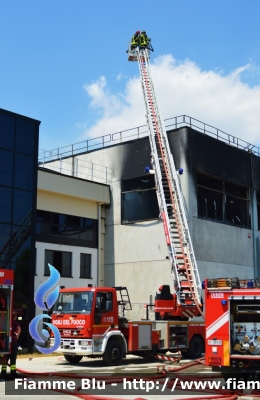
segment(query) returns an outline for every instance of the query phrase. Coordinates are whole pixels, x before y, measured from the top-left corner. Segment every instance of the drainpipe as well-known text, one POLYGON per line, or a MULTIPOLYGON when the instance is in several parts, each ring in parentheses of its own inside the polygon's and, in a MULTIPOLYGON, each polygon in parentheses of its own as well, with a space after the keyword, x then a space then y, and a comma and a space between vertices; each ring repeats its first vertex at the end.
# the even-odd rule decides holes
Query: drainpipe
POLYGON ((102 207, 103 203, 98 203, 98 242, 97 261, 97 286, 104 286, 104 283, 102 275, 104 275, 104 270, 103 272, 102 270, 103 274, 100 274, 101 270, 102 257, 101 252, 101 245, 103 244, 102 237, 102 226, 101 222, 102 216, 102 212, 101 205, 102 207), (102 277, 102 282, 100 282, 100 277, 102 277))

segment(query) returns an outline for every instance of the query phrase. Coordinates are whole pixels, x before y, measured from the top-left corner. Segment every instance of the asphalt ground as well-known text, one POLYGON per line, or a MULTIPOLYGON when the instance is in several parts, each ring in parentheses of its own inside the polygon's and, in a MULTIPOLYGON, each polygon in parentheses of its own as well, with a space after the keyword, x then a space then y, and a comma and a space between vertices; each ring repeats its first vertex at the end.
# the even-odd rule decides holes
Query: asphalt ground
MULTIPOLYGON (((37 399, 61 400, 78 399, 73 393, 85 395, 80 398, 93 399, 92 393, 95 399, 101 396, 102 400, 108 398, 150 400, 161 399, 170 400, 185 399, 189 398, 200 399, 206 395, 213 395, 216 393, 184 391, 176 389, 172 390, 175 381, 174 374, 169 372, 166 376, 162 370, 164 368, 167 372, 168 369, 177 368, 191 362, 191 360, 181 360, 179 364, 173 364, 167 361, 161 362, 157 360, 146 360, 140 357, 130 356, 123 360, 122 365, 116 367, 104 366, 102 359, 89 359, 85 357, 78 364, 74 365, 69 364, 63 356, 55 355, 54 356, 38 357, 28 356, 28 358, 18 358, 17 361, 18 376, 19 380, 11 381, 8 376, 6 381, 0 379, 0 399, 11 400, 32 400, 37 399), (52 385, 53 380, 58 381, 61 385, 58 390, 50 390, 42 388, 42 384, 38 387, 38 380, 47 381, 52 385), (163 387, 167 377, 173 380, 169 382, 171 388, 163 387), (156 384, 152 391, 152 380, 156 384), (82 390, 82 381, 85 385, 86 389, 82 390), (65 394, 61 394, 64 393, 60 389, 64 385, 65 394), (30 385, 30 390, 26 390, 26 385, 30 385), (113 381, 112 387, 107 381, 113 381), (134 384, 133 377, 138 378, 134 384), (125 383, 120 382, 125 378, 125 383), (54 399, 49 397, 54 395, 54 399)), ((221 380, 214 377, 210 367, 203 365, 197 365, 181 371, 184 381, 186 376, 193 376, 199 380, 205 380, 210 379, 221 380)), ((255 399, 251 396, 241 396, 242 400, 255 399)))

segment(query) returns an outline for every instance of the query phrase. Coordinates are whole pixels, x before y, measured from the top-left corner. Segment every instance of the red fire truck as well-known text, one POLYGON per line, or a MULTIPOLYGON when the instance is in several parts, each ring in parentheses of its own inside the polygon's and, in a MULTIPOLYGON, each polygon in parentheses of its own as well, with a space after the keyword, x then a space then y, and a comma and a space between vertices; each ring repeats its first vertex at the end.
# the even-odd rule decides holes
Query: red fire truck
POLYGON ((242 378, 245 380, 255 378, 259 380, 260 374, 260 279, 247 280, 235 278, 220 278, 218 279, 209 279, 205 281, 206 332, 206 364, 212 367, 213 370, 221 372, 224 377, 229 378, 242 378))
POLYGON ((12 270, 0 269, 0 354, 2 355, 11 353, 11 341, 12 337, 11 326, 12 317, 13 297, 13 293, 14 273, 12 270))
POLYGON ((89 287, 85 288, 61 289, 58 300, 55 305, 52 317, 52 323, 59 328, 61 335, 61 344, 57 352, 63 353, 66 360, 72 363, 78 363, 83 356, 92 357, 102 357, 106 365, 119 365, 127 353, 147 357, 154 356, 156 352, 164 353, 168 351, 175 352, 180 350, 184 356, 195 358, 200 357, 204 349, 204 335, 205 327, 203 323, 196 322, 164 320, 152 321, 146 320, 130 321, 124 316, 126 311, 132 310, 127 287, 89 287), (121 309, 121 315, 117 312, 121 309))
POLYGON ((181 169, 177 172, 169 145, 165 128, 158 107, 150 70, 149 61, 151 46, 133 47, 130 42, 128 50, 128 61, 138 61, 145 104, 151 152, 151 162, 152 168, 146 167, 144 172, 154 174, 158 202, 162 224, 167 244, 173 285, 175 293, 171 294, 169 285, 164 285, 159 288, 160 293, 156 295, 154 306, 156 321, 127 321, 124 312, 132 308, 126 287, 109 287, 62 289, 52 317, 52 323, 59 328, 62 338, 60 347, 57 351, 62 352, 69 362, 79 361, 84 355, 95 357, 102 356, 104 361, 110 365, 119 364, 124 356, 128 353, 146 356, 156 351, 163 352, 180 350, 184 356, 195 358, 200 357, 204 349, 204 323, 187 321, 188 319, 202 314, 201 285, 190 235, 178 173, 182 173, 181 169), (121 315, 118 311, 118 306, 122 308, 121 315))
POLYGON ((173 286, 175 293, 171 294, 169 285, 164 285, 159 288, 160 293, 156 295, 154 306, 156 321, 128 321, 125 317, 124 313, 131 304, 126 287, 109 288, 109 287, 62 289, 52 318, 53 324, 59 328, 62 337, 61 346, 57 351, 62 352, 67 360, 71 362, 78 361, 84 356, 102 357, 107 364, 119 364, 122 358, 128 353, 143 355, 151 354, 155 351, 163 352, 180 350, 182 354, 192 358, 200 357, 204 349, 204 323, 187 321, 188 319, 202 314, 201 285, 189 230, 184 201, 178 176, 184 171, 176 169, 170 148, 162 116, 160 115, 151 75, 149 61, 151 46, 135 47, 130 44, 128 50, 128 61, 138 61, 145 104, 151 152, 151 162, 152 168, 146 167, 144 172, 154 174, 160 215, 168 249, 168 258, 170 262, 173 286), (122 313, 118 313, 118 305, 123 308, 122 313), (78 301, 84 305, 78 306, 78 301))

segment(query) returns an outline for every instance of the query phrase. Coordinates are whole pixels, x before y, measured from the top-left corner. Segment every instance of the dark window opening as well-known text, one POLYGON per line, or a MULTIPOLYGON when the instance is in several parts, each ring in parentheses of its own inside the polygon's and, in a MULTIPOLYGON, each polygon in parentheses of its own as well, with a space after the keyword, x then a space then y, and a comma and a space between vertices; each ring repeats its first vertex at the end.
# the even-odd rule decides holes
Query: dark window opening
POLYGON ((91 254, 85 254, 81 253, 80 256, 80 278, 90 279, 92 278, 91 273, 91 254))
POLYGON ((258 224, 258 230, 260 230, 260 192, 258 191, 256 195, 257 199, 257 208, 258 224))
POLYGON ((72 254, 71 252, 67 252, 50 250, 45 250, 45 262, 44 275, 49 277, 50 273, 50 272, 48 264, 51 264, 53 267, 57 269, 61 276, 62 277, 71 277, 71 264, 72 254))
POLYGON ((203 217, 204 218, 208 218, 216 220, 223 221, 223 197, 222 193, 221 193, 200 187, 198 187, 198 215, 203 217))
POLYGON ((244 187, 209 176, 198 172, 197 175, 197 192, 198 216, 207 219, 218 221, 222 221, 237 226, 250 228, 252 222, 250 222, 248 189, 244 187))
POLYGON ((14 142, 15 122, 15 118, 11 116, 0 113, 0 147, 11 150, 14 150, 14 142))
POLYGON ((197 184, 200 186, 206 187, 212 189, 219 190, 217 191, 222 191, 223 189, 223 181, 220 180, 204 174, 198 173, 197 174, 197 184))
POLYGON ((13 170, 13 155, 14 153, 10 151, 0 149, 0 172, 1 170, 0 179, 0 184, 6 186, 12 186, 13 170))
POLYGON ((146 220, 157 219, 159 218, 159 210, 156 191, 155 183, 154 179, 154 175, 148 175, 146 176, 122 181, 122 223, 134 222, 146 220))
POLYGON ((36 226, 36 232, 38 236, 37 239, 40 241, 47 241, 55 243, 60 243, 61 241, 65 244, 71 244, 96 248, 98 241, 98 225, 97 220, 86 218, 38 210, 37 209, 36 226), (45 237, 49 235, 49 239, 45 237))
POLYGON ((226 196, 226 221, 239 226, 249 227, 248 214, 248 201, 227 195, 226 196))
POLYGON ((102 313, 106 312, 114 310, 113 309, 113 300, 112 293, 110 292, 98 292, 96 296, 96 302, 95 309, 95 313, 102 313))

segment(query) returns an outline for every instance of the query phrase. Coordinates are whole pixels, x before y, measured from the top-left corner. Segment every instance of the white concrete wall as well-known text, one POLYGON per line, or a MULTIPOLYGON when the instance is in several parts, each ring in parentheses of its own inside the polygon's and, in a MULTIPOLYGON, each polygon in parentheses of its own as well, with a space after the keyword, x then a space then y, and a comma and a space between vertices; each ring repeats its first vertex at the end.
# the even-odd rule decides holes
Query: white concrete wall
MULTIPOLYGON (((34 286, 36 289, 44 282, 49 278, 44 276, 45 254, 45 250, 54 250, 61 251, 72 252, 72 277, 61 277, 58 285, 63 285, 66 287, 83 287, 89 284, 97 285, 97 256, 98 250, 96 249, 84 247, 62 245, 39 242, 36 242, 36 272, 34 286), (88 279, 80 278, 80 253, 91 254, 91 261, 92 279, 88 279)), ((38 315, 41 313, 41 310, 36 309, 38 315)))

